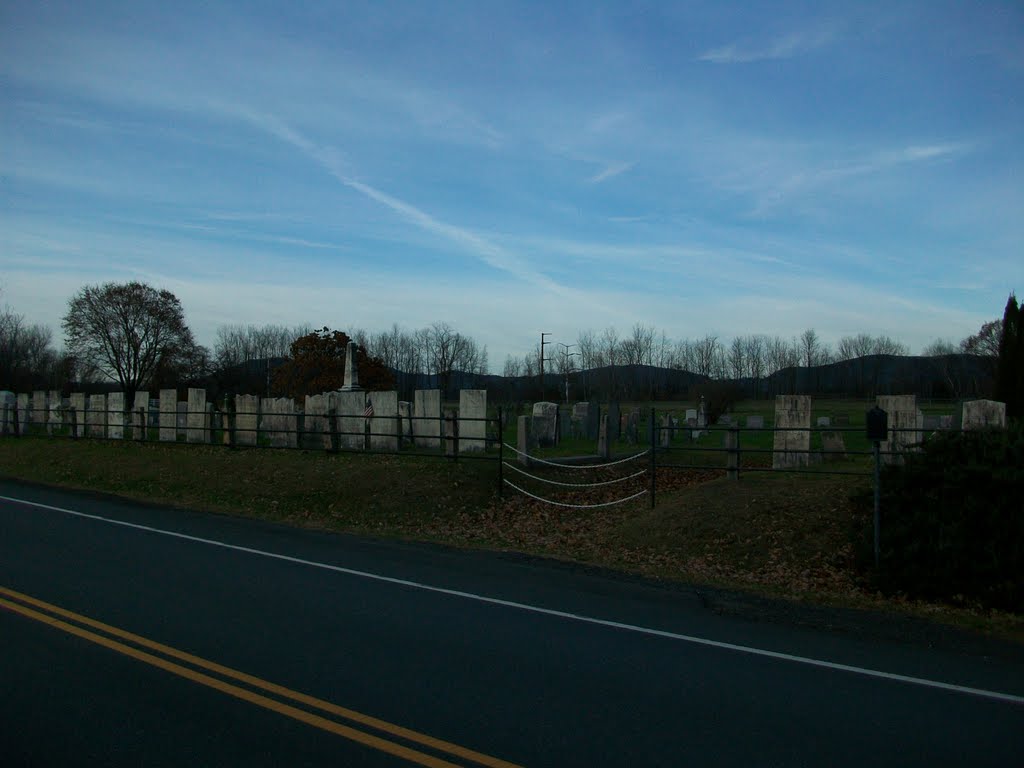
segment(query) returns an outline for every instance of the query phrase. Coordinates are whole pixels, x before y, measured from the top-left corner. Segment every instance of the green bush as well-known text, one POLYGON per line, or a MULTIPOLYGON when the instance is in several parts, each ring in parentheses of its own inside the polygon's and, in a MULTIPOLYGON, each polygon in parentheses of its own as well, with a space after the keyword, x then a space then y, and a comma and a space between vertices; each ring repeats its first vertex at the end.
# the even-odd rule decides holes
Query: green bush
MULTIPOLYGON (((925 440, 922 451, 907 456, 904 465, 885 468, 882 472, 880 566, 872 575, 877 587, 885 592, 901 592, 913 597, 957 601, 973 601, 988 607, 1024 611, 1024 428, 1018 423, 1007 430, 982 430, 964 433, 939 433, 925 440)), ((873 563, 871 514, 867 514, 859 531, 859 552, 863 563, 873 563)), ((865 511, 870 510, 871 494, 863 498, 865 511)))

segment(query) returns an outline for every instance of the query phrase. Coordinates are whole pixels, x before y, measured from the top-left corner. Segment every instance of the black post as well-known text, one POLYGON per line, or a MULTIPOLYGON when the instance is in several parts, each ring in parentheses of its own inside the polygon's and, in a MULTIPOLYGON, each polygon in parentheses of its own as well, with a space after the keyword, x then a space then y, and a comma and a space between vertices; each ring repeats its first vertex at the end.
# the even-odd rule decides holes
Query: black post
POLYGON ((13 433, 14 437, 20 437, 19 410, 16 405, 13 409, 13 433))
POLYGON ((140 407, 138 410, 139 425, 138 430, 138 435, 137 439, 141 442, 145 442, 147 438, 147 434, 148 428, 146 415, 146 409, 140 407))
POLYGON ((69 409, 71 432, 71 439, 78 439, 77 411, 72 405, 69 409))
POLYGON ((876 570, 879 566, 880 558, 880 448, 880 442, 876 439, 873 443, 873 449, 875 461, 874 482, 874 517, 873 521, 874 543, 874 559, 876 570))
POLYGON ((330 439, 330 450, 335 453, 339 447, 339 438, 337 424, 337 410, 334 408, 330 408, 328 412, 330 439))
POLYGON ((498 492, 499 500, 503 496, 503 466, 504 462, 503 445, 503 415, 502 408, 499 404, 498 409, 498 425, 497 433, 499 448, 498 481, 498 492))
POLYGON ((650 478, 650 508, 654 509, 655 505, 656 483, 656 455, 657 435, 655 409, 652 407, 650 411, 649 423, 650 441, 650 464, 649 468, 650 478))
POLYGON ((0 423, 0 434, 6 435, 7 433, 10 407, 6 402, 3 406, 3 420, 1 425, 0 423))

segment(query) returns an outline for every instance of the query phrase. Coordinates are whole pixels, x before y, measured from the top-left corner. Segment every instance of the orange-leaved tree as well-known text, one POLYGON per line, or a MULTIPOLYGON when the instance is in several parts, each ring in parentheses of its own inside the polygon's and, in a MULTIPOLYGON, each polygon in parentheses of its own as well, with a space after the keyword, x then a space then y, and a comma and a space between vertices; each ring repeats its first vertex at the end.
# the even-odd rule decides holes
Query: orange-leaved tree
MULTIPOLYGON (((306 396, 339 389, 344 383, 345 361, 350 338, 346 333, 325 327, 298 338, 290 345, 290 359, 275 370, 273 377, 273 388, 276 393, 298 399, 306 396)), ((356 347, 359 384, 363 389, 380 391, 395 389, 394 375, 379 357, 370 357, 363 346, 356 347)))

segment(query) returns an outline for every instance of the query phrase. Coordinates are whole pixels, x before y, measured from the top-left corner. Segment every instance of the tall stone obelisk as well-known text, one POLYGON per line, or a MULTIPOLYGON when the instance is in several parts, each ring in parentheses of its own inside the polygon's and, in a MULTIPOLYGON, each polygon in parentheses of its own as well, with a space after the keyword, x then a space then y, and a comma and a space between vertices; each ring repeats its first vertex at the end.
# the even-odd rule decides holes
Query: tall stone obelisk
POLYGON ((363 391, 358 380, 358 370, 356 360, 358 346, 356 342, 350 341, 347 346, 345 365, 345 372, 344 383, 340 391, 363 391))

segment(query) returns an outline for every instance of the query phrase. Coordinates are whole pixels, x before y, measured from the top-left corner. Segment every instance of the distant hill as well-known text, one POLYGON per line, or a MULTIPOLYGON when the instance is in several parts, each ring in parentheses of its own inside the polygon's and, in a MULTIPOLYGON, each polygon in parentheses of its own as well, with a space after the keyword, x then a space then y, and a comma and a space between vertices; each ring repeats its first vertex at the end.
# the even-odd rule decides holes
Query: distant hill
MULTIPOLYGON (((790 367, 758 380, 748 378, 719 380, 721 384, 734 385, 746 398, 766 398, 781 394, 803 394, 827 396, 869 397, 879 394, 914 394, 928 398, 953 398, 987 396, 991 391, 994 373, 991 359, 975 355, 956 354, 934 357, 875 355, 813 367, 790 367)), ((572 372, 569 378, 571 400, 597 399, 657 400, 686 398, 711 379, 693 372, 642 365, 598 368, 572 372)), ((557 373, 546 373, 543 391, 537 377, 509 377, 452 371, 448 376, 449 386, 448 397, 456 399, 459 389, 487 389, 495 397, 506 401, 564 400, 565 378, 557 373)), ((284 357, 268 360, 254 360, 232 369, 216 373, 199 383, 214 391, 265 393, 268 374, 284 362, 284 357)), ((437 389, 441 380, 436 374, 394 372, 400 397, 411 399, 415 389, 437 389)))

